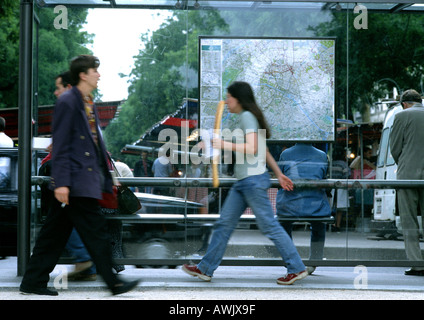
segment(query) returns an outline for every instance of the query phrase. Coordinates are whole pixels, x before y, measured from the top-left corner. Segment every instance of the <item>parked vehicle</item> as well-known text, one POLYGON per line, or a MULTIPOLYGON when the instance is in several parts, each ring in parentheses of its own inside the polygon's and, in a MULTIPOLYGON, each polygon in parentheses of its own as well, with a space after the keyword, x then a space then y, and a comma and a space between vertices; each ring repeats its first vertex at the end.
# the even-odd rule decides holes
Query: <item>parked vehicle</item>
MULTIPOLYGON (((0 148, 0 258, 17 255, 18 228, 17 224, 18 210, 18 148, 0 148)), ((40 206, 39 188, 34 186, 32 187, 33 194, 31 206, 33 211, 33 215, 31 219, 31 226, 34 228, 39 228, 44 218, 40 206)), ((40 165, 41 161, 47 154, 47 152, 34 149, 32 154, 34 166, 32 169, 32 175, 36 175, 37 169, 40 165)))
MULTIPOLYGON (((128 220, 124 220, 124 232, 125 254, 127 258, 130 257, 141 259, 168 259, 177 258, 181 255, 186 254, 196 254, 206 246, 211 225, 203 223, 187 223, 178 219, 174 220, 175 216, 198 214, 204 206, 203 204, 186 200, 182 198, 144 193, 135 193, 143 207, 136 213, 141 217, 151 215, 161 219, 158 222, 135 218, 128 220)), ((147 265, 137 265, 137 267, 147 267, 147 265)))
POLYGON ((16 256, 17 252, 17 219, 18 197, 18 150, 15 148, 0 148, 0 258, 3 258, 7 256, 16 256))
MULTIPOLYGON (((399 237, 400 225, 396 202, 396 189, 375 189, 374 194, 373 217, 374 215, 373 226, 379 231, 377 235, 382 237, 387 236, 394 239, 399 237)), ((394 119, 396 114, 403 110, 399 103, 393 103, 386 113, 384 120, 378 155, 377 162, 376 179, 381 180, 396 180, 396 176, 397 166, 390 152, 389 138, 394 119)))

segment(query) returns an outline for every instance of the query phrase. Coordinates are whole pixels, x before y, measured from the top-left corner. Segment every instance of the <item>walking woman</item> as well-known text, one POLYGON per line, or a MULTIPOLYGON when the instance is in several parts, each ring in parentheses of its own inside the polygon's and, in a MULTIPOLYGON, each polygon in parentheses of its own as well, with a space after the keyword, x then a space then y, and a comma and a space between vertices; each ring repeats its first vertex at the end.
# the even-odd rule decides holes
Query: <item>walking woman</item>
POLYGON ((289 191, 293 190, 293 182, 282 173, 266 146, 266 138, 270 138, 270 131, 262 112, 257 105, 251 86, 245 82, 233 82, 227 89, 227 97, 226 102, 229 112, 238 114, 240 127, 244 135, 242 143, 233 143, 217 138, 213 139, 213 146, 217 149, 234 151, 236 155, 236 161, 234 167, 235 176, 237 180, 230 190, 221 211, 219 220, 215 224, 211 240, 206 253, 198 265, 183 265, 182 270, 205 281, 210 281, 214 272, 219 266, 231 235, 246 208, 250 207, 255 215, 259 227, 262 233, 274 242, 287 267, 287 274, 277 280, 277 284, 289 285, 307 276, 306 268, 301 259, 291 239, 275 218, 267 191, 270 186, 270 178, 266 168, 266 162, 276 175, 280 184, 284 189, 289 191))

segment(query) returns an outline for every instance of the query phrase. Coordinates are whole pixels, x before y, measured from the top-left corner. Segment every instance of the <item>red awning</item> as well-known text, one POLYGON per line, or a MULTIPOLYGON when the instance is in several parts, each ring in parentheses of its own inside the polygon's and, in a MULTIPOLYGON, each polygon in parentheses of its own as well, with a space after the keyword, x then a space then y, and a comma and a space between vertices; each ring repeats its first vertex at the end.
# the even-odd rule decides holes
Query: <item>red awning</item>
POLYGON ((185 119, 181 118, 170 117, 166 119, 160 124, 171 126, 179 127, 183 127, 183 123, 184 121, 184 125, 187 126, 187 122, 190 129, 197 128, 197 120, 195 120, 185 119))
MULTIPOLYGON (((38 136, 45 136, 51 134, 51 122, 52 124, 54 106, 52 104, 47 106, 38 106, 38 119, 34 119, 34 125, 37 125, 38 131, 38 136)), ((97 109, 99 114, 100 122, 100 126, 102 129, 106 128, 115 115, 118 107, 123 101, 113 101, 109 102, 100 102, 96 103, 97 109)), ((0 116, 6 119, 6 126, 5 133, 14 140, 18 140, 18 108, 9 108, 5 109, 0 109, 0 116)))

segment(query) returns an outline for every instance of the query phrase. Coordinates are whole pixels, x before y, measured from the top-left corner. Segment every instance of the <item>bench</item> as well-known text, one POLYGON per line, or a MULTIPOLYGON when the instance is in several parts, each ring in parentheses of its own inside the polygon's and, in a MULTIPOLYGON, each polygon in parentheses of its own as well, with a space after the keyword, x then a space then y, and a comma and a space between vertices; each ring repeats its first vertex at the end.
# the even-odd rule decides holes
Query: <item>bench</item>
MULTIPOLYGON (((175 223, 179 222, 208 224, 213 223, 219 219, 220 215, 218 214, 190 214, 186 215, 182 214, 154 214, 145 213, 141 214, 109 216, 106 219, 117 220, 128 223, 150 223, 154 224, 161 223, 175 223)), ((279 222, 286 222, 309 223, 313 222, 334 223, 334 216, 329 216, 325 217, 276 217, 279 222)), ((254 215, 247 215, 245 214, 240 217, 239 223, 255 223, 256 219, 254 215)))
MULTIPOLYGON (((122 220, 126 222, 139 223, 164 223, 181 222, 185 221, 190 222, 204 222, 208 223, 217 221, 221 215, 217 214, 190 214, 186 215, 182 214, 170 214, 148 213, 139 213, 141 214, 124 215, 108 216, 107 219, 118 220, 122 220)), ((275 217, 280 221, 305 222, 315 222, 334 223, 334 218, 332 215, 327 217, 275 217)), ((240 222, 255 222, 256 219, 254 215, 247 215, 245 214, 240 217, 240 222)))
MULTIPOLYGON (((107 219, 112 220, 118 220, 125 224, 162 224, 166 225, 175 224, 183 224, 187 229, 196 228, 212 228, 213 223, 219 219, 220 214, 168 214, 143 213, 139 214, 127 215, 108 216, 107 219)), ((189 258, 185 257, 150 258, 131 256, 121 259, 115 259, 119 263, 139 266, 146 265, 157 265, 176 266, 187 262, 188 259, 193 262, 198 262, 201 256, 189 254, 189 258)), ((317 222, 330 223, 334 223, 334 217, 330 216, 328 217, 276 217, 278 221, 282 222, 305 223, 317 222)), ((248 258, 249 265, 284 265, 281 259, 269 258, 248 258)), ((239 220, 239 228, 243 229, 247 226, 256 225, 256 217, 252 214, 243 214, 239 220)), ((240 257, 236 258, 226 258, 220 263, 223 265, 246 265, 246 258, 240 257)), ((318 265, 316 261, 313 261, 314 265, 318 265)), ((157 244, 152 243, 157 246, 162 243, 157 244)), ((200 241, 208 240, 206 238, 200 241)))

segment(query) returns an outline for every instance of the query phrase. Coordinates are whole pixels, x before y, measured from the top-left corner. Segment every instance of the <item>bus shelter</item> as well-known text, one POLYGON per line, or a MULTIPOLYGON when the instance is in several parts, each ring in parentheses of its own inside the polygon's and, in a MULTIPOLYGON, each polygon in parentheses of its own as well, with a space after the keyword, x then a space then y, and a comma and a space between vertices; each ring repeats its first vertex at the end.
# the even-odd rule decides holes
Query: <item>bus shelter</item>
MULTIPOLYGON (((89 51, 100 58, 103 77, 107 83, 107 70, 123 61, 132 67, 122 77, 129 83, 126 97, 105 133, 105 139, 116 158, 123 155, 126 163, 133 169, 145 150, 152 161, 157 158, 157 151, 169 141, 164 137, 157 146, 143 145, 143 133, 160 121, 171 125, 167 130, 178 131, 177 140, 168 146, 174 153, 175 175, 166 178, 148 177, 119 178, 121 183, 144 191, 138 193, 144 209, 135 215, 108 219, 120 222, 124 253, 117 262, 141 266, 173 266, 200 259, 229 188, 235 181, 227 167, 220 165, 220 186, 213 188, 211 167, 206 156, 208 149, 199 142, 205 142, 213 125, 217 104, 225 99, 226 87, 233 81, 248 81, 251 85, 274 133, 267 143, 276 161, 284 149, 298 143, 310 143, 326 153, 329 159, 328 179, 316 181, 298 179, 293 182, 298 189, 322 188, 327 190, 333 218, 323 219, 327 226, 324 254, 321 259, 309 259, 310 235, 310 219, 294 219, 293 239, 307 265, 316 266, 424 266, 423 261, 407 261, 403 246, 401 228, 395 206, 395 190, 401 188, 423 188, 423 181, 400 181, 378 175, 378 171, 386 167, 384 160, 387 155, 380 152, 380 141, 350 141, 348 132, 362 125, 354 120, 354 113, 361 113, 363 123, 369 123, 375 103, 388 98, 393 93, 393 82, 400 92, 413 87, 422 94, 422 52, 413 40, 420 38, 424 2, 380 0, 360 2, 291 1, 83 0, 21 0, 20 7, 18 214, 18 275, 23 273, 42 219, 39 214, 37 189, 49 180, 33 171, 33 110, 37 109, 45 68, 39 68, 45 51, 54 51, 54 38, 46 38, 47 32, 61 40, 71 33, 91 33, 89 26, 103 24, 103 30, 98 29, 90 36, 81 36, 75 53, 89 51), (364 147, 371 147, 375 173, 373 177, 357 176, 333 177, 333 162, 339 160, 350 166, 353 145, 364 156, 364 147), (365 205, 368 211, 364 214, 364 197, 356 199, 355 190, 367 190, 371 197, 365 205), (197 108, 186 108, 185 114, 174 116, 185 101, 195 101, 197 108), (386 238, 378 220, 383 220, 390 225, 392 237, 386 238), (126 54, 128 42, 138 42, 138 47, 130 59, 126 54), (108 46, 101 48, 95 46, 102 37, 108 39, 108 46), (167 188, 167 195, 155 194, 152 189, 167 188), (388 192, 375 204, 376 192, 388 192), (135 31, 138 36, 117 42, 135 31), (347 191, 336 201, 335 196, 338 190, 347 191), (123 136, 128 133, 126 142, 115 138, 123 136), (344 140, 337 134, 346 132, 344 140), (381 210, 387 210, 382 219, 381 210)), ((247 208, 230 242, 223 264, 234 265, 279 265, 283 263, 273 248, 259 233, 252 213, 247 208)), ((224 130, 234 128, 234 117, 224 111, 222 123, 224 130)), ((275 207, 278 188, 277 179, 273 179, 268 195, 275 207)), ((110 90, 118 90, 121 83, 111 87, 100 87, 98 101, 110 90)), ((71 57, 55 54, 50 63, 66 63, 71 57)), ((378 130, 384 127, 384 114, 390 111, 389 107, 380 110, 378 130)))

